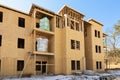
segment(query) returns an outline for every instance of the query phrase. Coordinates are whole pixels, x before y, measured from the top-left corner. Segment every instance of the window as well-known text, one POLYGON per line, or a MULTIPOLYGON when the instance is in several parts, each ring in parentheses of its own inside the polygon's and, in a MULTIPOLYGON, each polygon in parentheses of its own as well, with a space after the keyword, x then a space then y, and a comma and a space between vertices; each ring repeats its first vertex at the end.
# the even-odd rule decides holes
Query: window
POLYGON ((97 60, 96 65, 96 69, 99 69, 99 62, 97 60))
POLYGON ((76 41, 76 49, 80 50, 80 41, 76 41))
POLYGON ((101 46, 96 45, 95 47, 96 53, 101 53, 101 46))
POLYGON ((100 31, 95 30, 95 37, 101 38, 100 37, 100 31))
POLYGON ((75 49, 80 50, 80 41, 72 40, 71 41, 71 49, 75 49))
POLYGON ((98 46, 96 44, 95 48, 97 54, 98 51, 98 46))
MULTIPOLYGON (((62 27, 60 28, 64 28, 65 26, 65 19, 62 19, 61 21, 62 27)), ((60 25, 60 24, 59 23, 59 25, 60 25)))
POLYGON ((0 72, 1 70, 1 59, 0 61, 0 72))
POLYGON ((36 61, 36 71, 41 71, 41 62, 40 61, 36 61))
POLYGON ((25 25, 25 19, 20 17, 19 18, 18 23, 19 27, 23 27, 24 29, 25 25))
POLYGON ((82 31, 82 22, 79 22, 79 26, 81 31, 82 31))
POLYGON ((2 46, 2 35, 0 35, 0 46, 2 46))
POLYGON ((60 17, 57 16, 56 19, 56 27, 59 28, 63 28, 65 25, 65 20, 60 17))
POLYGON ((22 71, 24 67, 24 61, 22 60, 18 60, 17 63, 17 71, 22 71))
POLYGON ((99 46, 99 53, 101 53, 101 46, 99 46))
POLYGON ((74 29, 74 21, 71 20, 71 29, 75 30, 74 29))
POLYGON ((68 22, 70 21, 68 17, 67 20, 67 25, 68 27, 70 23, 68 22))
POLYGON ((75 61, 73 59, 71 62, 71 70, 75 70, 75 61))
POLYGON ((97 37, 97 30, 95 30, 95 37, 97 37))
POLYGON ((79 23, 76 23, 76 30, 79 31, 80 30, 79 27, 79 23))
POLYGON ((98 31, 98 38, 100 38, 100 31, 98 31))
POLYGON ((72 60, 71 63, 71 70, 80 70, 80 61, 78 61, 72 60))
POLYGON ((86 30, 84 32, 84 36, 87 37, 87 27, 83 30, 86 30))
POLYGON ((60 18, 56 17, 56 27, 60 28, 58 27, 60 27, 59 24, 59 19, 60 18))
POLYGON ((71 49, 75 49, 75 40, 71 40, 71 49))
POLYGON ((38 22, 37 24, 36 22, 36 28, 39 28, 40 27, 38 22))
POLYGON ((96 61, 96 69, 102 69, 102 62, 100 61, 96 61))
POLYGON ((102 62, 99 62, 99 66, 100 64, 99 68, 102 69, 102 62))
POLYGON ((18 38, 18 48, 24 48, 25 41, 23 40, 25 39, 18 38))
POLYGON ((3 12, 0 12, 0 22, 3 22, 3 12))
POLYGON ((80 61, 77 61, 77 70, 80 70, 80 61))

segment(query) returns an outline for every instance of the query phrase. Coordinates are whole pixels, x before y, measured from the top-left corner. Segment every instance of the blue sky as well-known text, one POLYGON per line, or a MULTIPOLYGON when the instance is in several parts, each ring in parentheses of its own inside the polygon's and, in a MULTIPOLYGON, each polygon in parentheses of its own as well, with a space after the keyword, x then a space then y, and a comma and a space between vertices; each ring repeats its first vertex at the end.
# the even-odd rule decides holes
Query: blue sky
POLYGON ((63 5, 67 5, 75 9, 76 10, 77 10, 85 15, 85 20, 89 20, 87 19, 92 18, 100 22, 104 25, 103 31, 106 32, 110 29, 112 29, 112 28, 116 23, 117 25, 117 21, 120 20, 120 0, 0 0, 0 4, 16 9, 24 12, 29 13, 29 11, 31 7, 32 3, 36 4, 49 10, 53 11, 57 13, 57 12, 63 5))

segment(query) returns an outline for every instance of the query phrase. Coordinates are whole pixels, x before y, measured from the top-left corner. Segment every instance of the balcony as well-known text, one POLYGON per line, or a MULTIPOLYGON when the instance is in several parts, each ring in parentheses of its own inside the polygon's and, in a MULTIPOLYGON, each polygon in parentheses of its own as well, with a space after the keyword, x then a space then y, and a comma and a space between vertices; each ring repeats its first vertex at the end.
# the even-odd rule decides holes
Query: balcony
MULTIPOLYGON (((35 22, 36 23, 36 28, 34 27, 34 30, 36 30, 36 31, 44 32, 44 33, 51 34, 53 35, 54 32, 54 27, 55 27, 55 19, 54 16, 50 16, 50 15, 48 15, 47 13, 43 13, 39 11, 36 11, 36 14, 35 15, 36 15, 35 22), (53 33, 52 32, 53 32, 53 33)), ((35 26, 35 25, 34 25, 35 26)))
POLYGON ((50 15, 46 12, 42 12, 42 11, 37 9, 35 14, 34 23, 34 29, 33 27, 34 34, 33 32, 34 36, 34 47, 33 54, 41 55, 48 56, 53 56, 54 54, 54 46, 55 48, 54 44, 54 40, 55 42, 54 38, 55 40, 54 31, 55 23, 55 19, 53 15, 50 15), (43 44, 45 39, 47 39, 47 42, 45 42, 46 45, 43 44), (41 48, 45 48, 45 51, 41 49, 41 48), (40 48, 38 48, 39 45, 40 48))
POLYGON ((36 33, 36 34, 40 34, 49 35, 53 36, 54 34, 54 32, 45 30, 40 29, 36 28, 32 29, 37 32, 36 33))
POLYGON ((107 48, 107 46, 105 45, 103 45, 103 48, 107 48))
POLYGON ((107 41, 105 37, 103 37, 103 48, 107 48, 107 41))
POLYGON ((46 52, 34 51, 33 50, 33 54, 35 54, 47 56, 54 56, 54 53, 46 52))

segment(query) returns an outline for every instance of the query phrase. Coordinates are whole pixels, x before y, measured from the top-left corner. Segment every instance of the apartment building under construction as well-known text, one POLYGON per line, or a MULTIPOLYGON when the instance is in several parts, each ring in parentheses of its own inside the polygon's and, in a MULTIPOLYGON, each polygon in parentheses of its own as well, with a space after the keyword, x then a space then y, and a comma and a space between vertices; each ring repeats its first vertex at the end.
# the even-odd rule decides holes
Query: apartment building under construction
POLYGON ((83 20, 85 15, 65 5, 60 10, 57 14, 53 12, 33 4, 29 13, 30 14, 27 14, 17 10, 1 5, 0 6, 0 72, 1 76, 8 76, 17 75, 30 74, 39 75, 45 73, 50 74, 48 73, 59 74, 71 74, 75 72, 81 72, 85 70, 104 71, 104 62, 103 41, 103 34, 102 29, 103 25, 97 21, 93 19, 91 19, 87 21, 83 20), (42 42, 36 42, 39 40, 44 41, 42 42))

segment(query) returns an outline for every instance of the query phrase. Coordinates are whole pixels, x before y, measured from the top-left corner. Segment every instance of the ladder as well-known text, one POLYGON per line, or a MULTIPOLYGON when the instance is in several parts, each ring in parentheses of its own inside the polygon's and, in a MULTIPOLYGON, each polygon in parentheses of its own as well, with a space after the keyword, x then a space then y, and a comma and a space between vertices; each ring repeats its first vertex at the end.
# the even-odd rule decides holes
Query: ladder
POLYGON ((24 66, 22 71, 19 76, 19 78, 21 78, 25 70, 30 59, 32 55, 32 52, 29 52, 30 55, 28 57, 26 61, 26 62, 25 66, 24 66))

